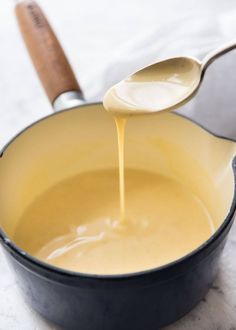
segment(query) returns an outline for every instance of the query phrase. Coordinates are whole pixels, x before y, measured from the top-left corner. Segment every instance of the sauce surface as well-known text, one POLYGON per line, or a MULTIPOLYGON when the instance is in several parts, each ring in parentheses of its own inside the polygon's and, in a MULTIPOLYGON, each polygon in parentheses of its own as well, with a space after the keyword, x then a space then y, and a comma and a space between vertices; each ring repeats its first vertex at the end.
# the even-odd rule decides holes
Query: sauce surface
POLYGON ((76 271, 94 274, 118 274, 135 272, 157 267, 182 257, 197 247, 211 236, 214 230, 211 219, 205 207, 198 197, 180 183, 172 179, 149 172, 131 169, 126 169, 126 214, 124 223, 120 221, 119 189, 119 181, 117 168, 84 173, 63 181, 52 187, 36 199, 25 211, 16 230, 14 238, 17 244, 27 252, 46 262, 56 266, 76 271))

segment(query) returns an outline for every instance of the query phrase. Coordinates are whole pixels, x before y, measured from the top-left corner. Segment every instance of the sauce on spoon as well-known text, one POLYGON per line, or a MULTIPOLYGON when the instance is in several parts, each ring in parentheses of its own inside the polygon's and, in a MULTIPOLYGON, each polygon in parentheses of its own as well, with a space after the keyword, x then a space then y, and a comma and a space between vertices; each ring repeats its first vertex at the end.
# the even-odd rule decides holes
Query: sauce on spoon
POLYGON ((103 103, 106 110, 110 112, 114 117, 117 129, 118 145, 119 167, 120 204, 120 221, 124 223, 125 215, 125 187, 124 164, 124 140, 126 120, 129 115, 137 115, 163 111, 172 109, 177 107, 180 102, 187 99, 196 89, 199 84, 199 73, 201 69, 200 63, 195 60, 190 58, 178 57, 159 62, 149 66, 137 72, 110 88, 104 97, 103 103))
POLYGON ((137 72, 110 88, 105 95, 103 102, 106 110, 116 115, 134 115, 169 110, 175 108, 184 102, 195 92, 199 84, 201 76, 200 74, 201 68, 200 62, 190 58, 179 57, 165 60, 147 67, 137 72))

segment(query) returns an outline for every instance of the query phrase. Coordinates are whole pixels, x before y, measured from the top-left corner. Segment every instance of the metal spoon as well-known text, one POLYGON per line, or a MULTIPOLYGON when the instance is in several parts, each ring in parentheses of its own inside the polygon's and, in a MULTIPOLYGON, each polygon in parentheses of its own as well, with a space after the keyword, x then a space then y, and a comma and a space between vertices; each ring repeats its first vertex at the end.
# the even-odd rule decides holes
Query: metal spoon
POLYGON ((123 80, 109 89, 105 95, 103 102, 105 109, 116 115, 122 115, 143 114, 175 109, 190 100, 196 93, 201 84, 206 70, 213 61, 222 55, 236 48, 236 41, 225 45, 210 53, 201 61, 192 57, 179 57, 171 58, 155 63, 136 72, 123 80))

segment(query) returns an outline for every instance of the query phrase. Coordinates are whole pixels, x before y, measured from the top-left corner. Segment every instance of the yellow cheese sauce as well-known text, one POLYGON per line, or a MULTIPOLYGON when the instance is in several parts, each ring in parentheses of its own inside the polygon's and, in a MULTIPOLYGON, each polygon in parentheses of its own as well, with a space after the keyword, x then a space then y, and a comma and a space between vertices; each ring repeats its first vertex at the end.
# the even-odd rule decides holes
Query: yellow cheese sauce
POLYGON ((122 115, 120 114, 135 115, 156 112, 173 109, 174 105, 189 96, 199 83, 199 63, 183 58, 174 58, 172 59, 154 64, 143 69, 123 80, 109 89, 105 95, 103 102, 106 110, 114 114, 122 115))
MULTIPOLYGON (((17 226, 14 239, 21 248, 40 259, 56 266, 71 270, 94 274, 120 274, 141 271, 164 265, 185 255, 196 248, 209 238, 215 230, 211 216, 201 200, 188 188, 180 182, 171 179, 172 173, 165 177, 157 174, 141 170, 125 168, 125 161, 124 157, 126 120, 128 120, 127 114, 131 109, 133 114, 142 113, 145 109, 150 112, 166 106, 168 109, 169 102, 178 98, 180 94, 187 93, 191 82, 190 75, 196 68, 184 62, 173 75, 173 68, 165 63, 161 71, 156 70, 155 65, 146 70, 140 72, 110 89, 104 99, 104 106, 114 117, 117 129, 118 145, 119 169, 108 169, 81 173, 74 177, 66 179, 51 187, 39 196, 26 208, 17 226)), ((140 125, 140 135, 142 135, 142 125, 140 125)))
POLYGON ((36 198, 32 204, 26 209, 19 222, 14 239, 17 244, 27 252, 44 261, 53 265, 75 271, 96 274, 117 274, 141 271, 159 266, 168 263, 181 257, 193 250, 210 237, 214 230, 212 220, 206 208, 199 198, 181 183, 167 177, 141 170, 129 169, 125 170, 126 196, 125 221, 120 221, 119 186, 118 169, 106 169, 92 172, 82 173, 58 183, 36 198))
POLYGON ((114 117, 116 125, 117 130, 118 148, 119 178, 119 182, 120 202, 120 222, 124 222, 125 220, 125 170, 124 161, 125 131, 126 126, 127 118, 122 116, 120 117, 114 117))

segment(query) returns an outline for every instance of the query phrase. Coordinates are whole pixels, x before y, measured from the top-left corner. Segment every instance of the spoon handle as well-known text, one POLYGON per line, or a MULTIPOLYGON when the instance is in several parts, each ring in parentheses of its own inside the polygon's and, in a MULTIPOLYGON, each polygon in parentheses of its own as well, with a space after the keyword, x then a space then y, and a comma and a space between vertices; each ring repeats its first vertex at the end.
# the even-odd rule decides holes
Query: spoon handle
POLYGON ((211 52, 203 59, 201 67, 202 69, 202 73, 204 73, 210 64, 216 60, 216 59, 225 54, 236 48, 236 40, 234 40, 222 46, 211 52))

